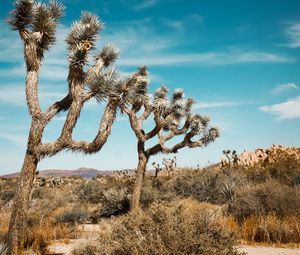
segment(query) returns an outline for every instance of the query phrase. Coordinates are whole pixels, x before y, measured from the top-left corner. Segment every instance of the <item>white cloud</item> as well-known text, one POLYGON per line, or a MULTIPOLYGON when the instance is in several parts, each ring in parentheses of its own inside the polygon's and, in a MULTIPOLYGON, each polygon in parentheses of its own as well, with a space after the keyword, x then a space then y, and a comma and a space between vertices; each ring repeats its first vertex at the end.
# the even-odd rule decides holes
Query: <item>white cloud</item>
POLYGON ((298 21, 288 26, 288 28, 286 30, 286 34, 288 38, 289 42, 287 45, 288 47, 292 48, 296 48, 300 47, 300 21, 298 21))
MULTIPOLYGON (((142 64, 146 64, 151 66, 182 64, 188 65, 197 64, 213 66, 233 64, 254 63, 284 63, 296 61, 294 58, 282 54, 253 50, 246 50, 238 48, 229 48, 221 51, 203 52, 194 52, 178 54, 172 53, 174 48, 185 45, 186 41, 186 34, 172 31, 161 34, 160 30, 150 18, 145 19, 119 23, 108 24, 107 28, 104 32, 103 36, 103 40, 100 41, 99 46, 111 42, 116 43, 121 50, 121 55, 116 65, 123 66, 138 66, 142 64)), ((185 16, 184 20, 191 20, 199 22, 202 18, 196 14, 185 16)), ((178 28, 183 25, 183 23, 175 22, 170 25, 178 28)), ((163 19, 165 23, 169 20, 163 19)))
POLYGON ((136 11, 140 11, 146 9, 148 9, 156 5, 159 1, 157 0, 122 0, 122 3, 129 8, 136 11))
POLYGON ((299 88, 295 85, 297 84, 291 83, 287 83, 285 84, 281 84, 276 87, 271 91, 273 95, 274 94, 279 94, 288 90, 295 89, 297 90, 299 88))
POLYGON ((202 22, 203 21, 203 17, 201 15, 197 14, 190 14, 188 15, 187 15, 181 19, 177 20, 164 18, 161 19, 161 22, 168 27, 178 30, 183 30, 185 27, 190 26, 194 24, 198 24, 202 22))
POLYGON ((199 103, 195 104, 193 108, 196 109, 198 109, 203 108, 201 109, 208 108, 219 108, 228 107, 232 107, 236 106, 241 105, 241 103, 229 101, 217 101, 215 102, 209 102, 199 103))
POLYGON ((168 65, 185 64, 199 64, 209 66, 230 65, 235 64, 258 63, 286 63, 295 61, 293 58, 277 54, 267 53, 269 52, 249 51, 232 51, 228 51, 218 52, 198 53, 176 54, 162 54, 155 56, 151 55, 143 57, 136 57, 120 58, 118 64, 124 66, 136 66, 144 64, 152 66, 168 65))
POLYGON ((268 113, 272 114, 277 115, 279 119, 289 119, 300 118, 300 96, 297 97, 282 103, 276 104, 269 106, 263 106, 259 108, 261 110, 268 113))
MULTIPOLYGON (((25 87, 21 86, 11 85, 10 86, 0 87, 0 102, 16 106, 23 107, 25 106, 25 87)), ((49 105, 49 104, 61 99, 65 96, 65 94, 60 92, 40 92, 39 94, 39 98, 42 105, 49 105)))
POLYGON ((27 137, 25 136, 19 135, 8 133, 1 132, 0 135, 0 139, 4 139, 9 141, 15 144, 16 145, 21 146, 25 146, 27 141, 27 137))

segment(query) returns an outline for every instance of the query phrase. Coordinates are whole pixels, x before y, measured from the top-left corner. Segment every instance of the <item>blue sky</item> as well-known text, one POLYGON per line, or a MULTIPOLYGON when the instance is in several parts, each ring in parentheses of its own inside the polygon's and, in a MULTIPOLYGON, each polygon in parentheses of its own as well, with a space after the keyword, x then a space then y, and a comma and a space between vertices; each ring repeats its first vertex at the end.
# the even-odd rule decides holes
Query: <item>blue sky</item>
MULTIPOLYGON (((66 78, 67 74, 66 47, 64 40, 73 20, 78 19, 82 10, 91 11, 99 15, 106 25, 98 45, 98 49, 110 41, 121 49, 121 54, 116 66, 124 73, 132 72, 141 64, 148 64, 151 77, 150 91, 155 91, 161 84, 165 84, 172 90, 179 87, 184 88, 186 96, 193 96, 197 102, 195 111, 209 115, 213 124, 221 128, 221 137, 214 143, 203 149, 185 149, 176 155, 180 166, 188 166, 205 165, 219 160, 223 149, 252 150, 258 147, 268 147, 273 144, 280 144, 300 147, 300 1, 296 0, 275 1, 241 0, 228 0, 224 1, 210 0, 197 1, 193 0, 118 0, 104 1, 63 0, 66 10, 58 30, 58 43, 46 54, 41 73, 40 88, 40 100, 44 109, 53 102, 63 97, 67 90, 66 78)), ((25 104, 24 87, 25 70, 22 53, 22 44, 16 32, 10 31, 5 21, 12 6, 12 1, 1 1, 0 6, 0 161, 0 174, 18 171, 22 164, 30 120, 25 104)), ((75 169, 81 167, 92 167, 98 169, 113 169, 134 168, 137 162, 136 141, 125 116, 119 115, 107 143, 99 154, 88 156, 64 152, 54 157, 42 161, 39 165, 39 169, 75 169)), ((93 139, 104 106, 91 102, 84 109, 74 135, 78 139, 93 139)), ((46 130, 44 141, 51 141, 58 136, 65 114, 60 114, 46 130)), ((159 162, 164 157, 160 155, 152 159, 159 162)), ((147 122, 145 126, 151 128, 151 122, 147 122)))

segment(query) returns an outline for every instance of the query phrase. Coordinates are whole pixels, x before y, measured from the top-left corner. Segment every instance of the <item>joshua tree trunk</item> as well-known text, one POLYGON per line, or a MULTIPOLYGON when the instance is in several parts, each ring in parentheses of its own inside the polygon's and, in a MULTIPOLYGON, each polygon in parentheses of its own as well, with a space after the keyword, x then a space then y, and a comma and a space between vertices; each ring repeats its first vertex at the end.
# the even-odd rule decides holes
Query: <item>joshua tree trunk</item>
POLYGON ((124 93, 128 93, 127 96, 134 95, 129 101, 131 105, 129 108, 125 103, 123 109, 127 114, 129 118, 131 126, 135 134, 138 141, 138 153, 139 161, 136 173, 136 179, 132 196, 131 207, 131 211, 135 211, 139 210, 139 205, 142 187, 147 164, 150 157, 159 153, 169 154, 170 153, 176 153, 181 149, 185 147, 192 148, 205 146, 212 142, 219 136, 219 132, 217 128, 209 127, 209 118, 201 115, 192 113, 192 106, 194 102, 192 98, 184 99, 182 90, 175 90, 171 100, 167 96, 168 91, 166 87, 162 87, 156 91, 151 102, 147 87, 147 71, 145 67, 140 68, 141 77, 135 85, 129 84, 124 93), (143 122, 153 113, 155 126, 150 131, 146 133, 143 128, 143 122), (157 136, 158 143, 145 150, 145 142, 157 136), (179 135, 183 136, 182 140, 171 146, 167 146, 166 143, 179 135), (141 94, 139 97, 134 93, 137 87, 141 94))
POLYGON ((59 19, 62 15, 64 7, 54 0, 46 4, 40 4, 36 1, 28 0, 17 0, 15 4, 15 8, 11 13, 8 22, 13 30, 17 30, 24 44, 24 57, 26 65, 26 83, 25 87, 28 110, 32 120, 28 141, 26 154, 20 175, 11 215, 9 230, 6 237, 8 242, 10 255, 20 255, 26 238, 27 226, 27 215, 38 162, 43 158, 52 156, 64 150, 92 154, 101 150, 111 132, 112 127, 122 95, 120 91, 127 83, 131 84, 133 79, 138 79, 139 73, 125 80, 120 79, 116 69, 110 69, 118 56, 118 49, 110 45, 105 46, 96 56, 92 66, 88 62, 88 57, 95 45, 98 34, 102 29, 103 25, 96 16, 84 11, 79 21, 74 23, 67 37, 69 69, 68 80, 69 90, 67 95, 61 100, 54 103, 46 110, 42 111, 38 97, 39 79, 39 72, 44 54, 56 41, 56 30, 59 19), (74 140, 73 133, 84 104, 94 97, 99 101, 107 101, 105 109, 99 121, 99 127, 95 137, 91 142, 74 140), (56 115, 63 111, 69 111, 59 137, 54 142, 42 143, 43 132, 46 126, 53 120, 56 115))
POLYGON ((144 142, 138 142, 138 164, 136 172, 136 178, 133 193, 132 195, 131 206, 130 210, 133 211, 138 211, 140 207, 140 201, 141 191, 147 163, 149 158, 146 153, 144 149, 144 142))
POLYGON ((36 170, 38 162, 37 156, 27 150, 25 157, 20 176, 19 181, 18 187, 16 191, 16 195, 13 206, 8 236, 9 247, 11 247, 11 254, 22 254, 20 248, 24 242, 24 237, 26 236, 27 226, 27 215, 28 207, 35 175, 36 170))

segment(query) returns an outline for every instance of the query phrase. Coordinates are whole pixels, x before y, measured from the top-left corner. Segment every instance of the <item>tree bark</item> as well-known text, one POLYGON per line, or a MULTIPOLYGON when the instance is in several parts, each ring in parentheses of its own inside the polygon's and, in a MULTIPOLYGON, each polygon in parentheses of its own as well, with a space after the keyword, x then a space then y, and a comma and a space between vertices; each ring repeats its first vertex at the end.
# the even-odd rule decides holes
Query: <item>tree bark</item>
POLYGON ((10 223, 9 230, 7 237, 8 244, 10 248, 10 255, 18 255, 22 254, 22 247, 24 243, 26 235, 27 227, 27 215, 31 193, 33 186, 34 179, 37 166, 38 162, 38 157, 32 153, 27 151, 25 157, 24 161, 20 175, 13 206, 12 211, 10 223))
POLYGON ((146 153, 144 149, 144 142, 138 142, 138 155, 139 159, 137 168, 136 173, 136 178, 134 186, 134 188, 131 201, 131 206, 130 211, 138 211, 140 208, 140 200, 142 187, 147 163, 149 158, 146 153))

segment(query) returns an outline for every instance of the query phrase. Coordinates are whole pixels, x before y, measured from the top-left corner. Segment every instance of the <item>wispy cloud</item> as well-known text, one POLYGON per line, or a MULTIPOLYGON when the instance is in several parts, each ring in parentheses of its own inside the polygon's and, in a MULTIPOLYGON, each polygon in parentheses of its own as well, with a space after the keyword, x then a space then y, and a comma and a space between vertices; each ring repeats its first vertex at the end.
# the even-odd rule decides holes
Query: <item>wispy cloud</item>
POLYGON ((279 94, 288 90, 296 90, 294 89, 298 90, 299 88, 295 85, 297 84, 291 83, 287 83, 285 84, 281 84, 274 88, 271 92, 273 94, 279 94))
POLYGON ((286 34, 288 38, 289 42, 287 45, 288 47, 292 48, 296 48, 300 47, 300 20, 289 25, 286 30, 286 34))
POLYGON ((16 145, 24 146, 25 145, 27 141, 27 137, 25 136, 19 135, 8 133, 1 132, 0 135, 0 139, 4 139, 9 141, 15 144, 16 145))
MULTIPOLYGON (((15 106, 21 107, 25 106, 25 88, 22 86, 11 85, 4 87, 0 87, 0 102, 3 103, 15 106)), ((60 92, 43 92, 39 93, 39 98, 42 104, 43 105, 47 105, 61 99, 65 96, 65 94, 60 92)))
MULTIPOLYGON (((63 66, 58 66, 46 64, 42 65, 40 77, 42 79, 54 81, 66 81, 67 77, 67 72, 68 72, 67 68, 63 66)), ((26 73, 25 71, 25 67, 22 63, 22 65, 16 65, 15 67, 11 68, 2 68, 0 71, 0 77, 7 77, 9 78, 14 77, 12 78, 21 77, 25 77, 26 73)))
POLYGON ((128 66, 136 66, 140 65, 145 64, 152 66, 170 65, 185 64, 198 64, 210 66, 229 65, 235 64, 258 63, 286 63, 296 61, 293 58, 286 56, 278 54, 266 52, 254 51, 233 51, 227 50, 229 51, 218 52, 198 53, 176 54, 162 54, 155 56, 151 55, 147 57, 127 58, 121 58, 119 61, 119 65, 128 66))
POLYGON ((278 116, 278 119, 289 119, 300 118, 300 96, 297 97, 282 103, 276 104, 274 104, 270 106, 261 106, 259 109, 262 111, 278 116))
POLYGON ((156 5, 159 1, 159 0, 126 0, 122 0, 122 3, 129 8, 136 11, 140 11, 143 10, 148 9, 156 5))
POLYGON ((193 109, 215 108, 232 107, 237 106, 242 104, 238 102, 228 101, 217 101, 215 102, 207 102, 199 103, 195 104, 193 108, 195 108, 193 109))
POLYGON ((176 19, 178 20, 163 18, 161 20, 162 24, 169 27, 173 29, 179 30, 183 30, 185 27, 201 23, 203 21, 203 17, 201 15, 197 14, 190 14, 185 16, 181 19, 176 19))

